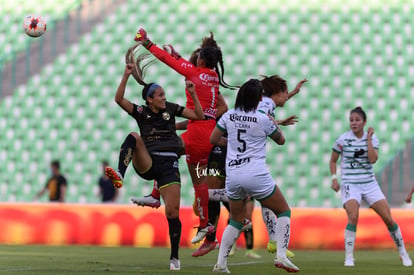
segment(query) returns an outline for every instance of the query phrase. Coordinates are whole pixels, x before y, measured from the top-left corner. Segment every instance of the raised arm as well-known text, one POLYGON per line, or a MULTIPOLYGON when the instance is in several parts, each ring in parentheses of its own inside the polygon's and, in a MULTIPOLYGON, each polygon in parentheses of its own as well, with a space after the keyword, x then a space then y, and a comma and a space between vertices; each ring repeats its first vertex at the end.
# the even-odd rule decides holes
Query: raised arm
POLYGON ((374 129, 371 127, 369 127, 367 132, 367 136, 368 156, 370 163, 374 164, 378 159, 378 150, 373 147, 372 141, 372 137, 374 133, 374 129))
POLYGON ((133 111, 133 105, 130 101, 125 98, 124 97, 125 90, 129 76, 130 76, 135 65, 135 64, 131 63, 126 65, 125 70, 115 96, 115 102, 130 115, 133 111))
POLYGON ((204 119, 204 114, 203 110, 196 93, 194 83, 188 80, 186 82, 186 87, 192 98, 194 103, 194 110, 188 108, 184 108, 182 115, 183 117, 194 120, 199 120, 204 119))
MULTIPOLYGON (((188 78, 194 74, 195 68, 193 64, 183 58, 179 55, 174 55, 160 48, 151 41, 148 37, 146 31, 142 28, 140 28, 135 36, 134 40, 143 43, 142 45, 150 52, 159 60, 167 65, 173 69, 180 74, 188 78)), ((173 47, 170 45, 171 49, 173 47)))
POLYGON ((288 93, 288 99, 289 99, 295 95, 299 93, 300 90, 304 83, 306 83, 308 81, 306 78, 302 80, 296 85, 295 89, 288 93))
POLYGON ((336 192, 338 192, 340 188, 337 178, 336 171, 337 173, 337 166, 336 164, 339 157, 339 153, 333 150, 331 154, 331 159, 330 157, 329 165, 331 176, 332 181, 331 188, 336 192))

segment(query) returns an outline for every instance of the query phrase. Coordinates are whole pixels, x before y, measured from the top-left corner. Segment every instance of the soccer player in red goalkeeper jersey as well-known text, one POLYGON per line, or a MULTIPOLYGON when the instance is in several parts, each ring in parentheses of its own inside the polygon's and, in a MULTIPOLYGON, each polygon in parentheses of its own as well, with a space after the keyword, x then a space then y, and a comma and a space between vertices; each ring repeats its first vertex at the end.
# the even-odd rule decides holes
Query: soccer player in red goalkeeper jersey
MULTIPOLYGON (((147 50, 151 52, 155 57, 195 84, 197 94, 205 116, 204 120, 197 121, 189 120, 187 127, 187 131, 181 136, 185 146, 186 160, 195 191, 195 198, 198 210, 200 214, 200 222, 197 234, 192 240, 192 243, 196 243, 202 240, 206 234, 214 231, 214 226, 208 223, 208 188, 206 182, 206 175, 202 172, 206 170, 207 162, 209 154, 212 148, 209 137, 216 124, 217 101, 224 102, 218 90, 220 85, 226 88, 234 88, 223 81, 224 68, 223 64, 222 53, 219 48, 209 46, 201 48, 195 65, 176 54, 172 54, 158 47, 149 40, 144 29, 140 29, 136 35, 135 40, 142 41, 147 50)), ((153 190, 151 196, 146 196, 147 202, 137 201, 132 200, 138 204, 154 206, 155 207, 159 205, 157 190, 153 190)), ((187 99, 186 108, 194 108, 193 101, 186 90, 187 99)))

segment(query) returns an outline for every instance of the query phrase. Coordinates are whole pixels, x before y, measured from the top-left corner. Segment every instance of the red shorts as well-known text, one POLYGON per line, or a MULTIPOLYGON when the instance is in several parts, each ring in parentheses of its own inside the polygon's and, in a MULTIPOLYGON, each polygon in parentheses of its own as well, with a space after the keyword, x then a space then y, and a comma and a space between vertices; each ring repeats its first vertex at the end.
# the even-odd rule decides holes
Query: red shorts
POLYGON ((216 120, 210 119, 212 120, 202 120, 189 122, 187 127, 187 131, 181 135, 185 146, 186 159, 187 163, 203 165, 207 164, 208 158, 211 150, 213 146, 210 142, 210 136, 216 124, 216 120))

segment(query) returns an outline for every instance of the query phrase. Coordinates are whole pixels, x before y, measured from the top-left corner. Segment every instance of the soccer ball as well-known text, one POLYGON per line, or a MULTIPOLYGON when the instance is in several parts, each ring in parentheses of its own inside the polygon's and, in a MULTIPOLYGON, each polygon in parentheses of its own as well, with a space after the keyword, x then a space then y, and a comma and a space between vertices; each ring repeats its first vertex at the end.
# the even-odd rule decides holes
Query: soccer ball
POLYGON ((23 22, 23 27, 24 31, 28 36, 33 37, 39 37, 45 33, 46 29, 46 23, 44 19, 40 16, 29 15, 27 16, 26 16, 23 22))

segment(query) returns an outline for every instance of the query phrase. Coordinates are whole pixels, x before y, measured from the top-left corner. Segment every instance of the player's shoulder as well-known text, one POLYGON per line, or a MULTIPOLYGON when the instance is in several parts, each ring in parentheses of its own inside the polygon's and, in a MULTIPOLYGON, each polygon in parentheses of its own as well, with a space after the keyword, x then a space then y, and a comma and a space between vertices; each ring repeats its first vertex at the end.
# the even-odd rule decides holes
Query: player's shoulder
POLYGON ((345 140, 354 139, 355 137, 355 136, 352 131, 347 131, 343 133, 338 137, 338 140, 345 140))

